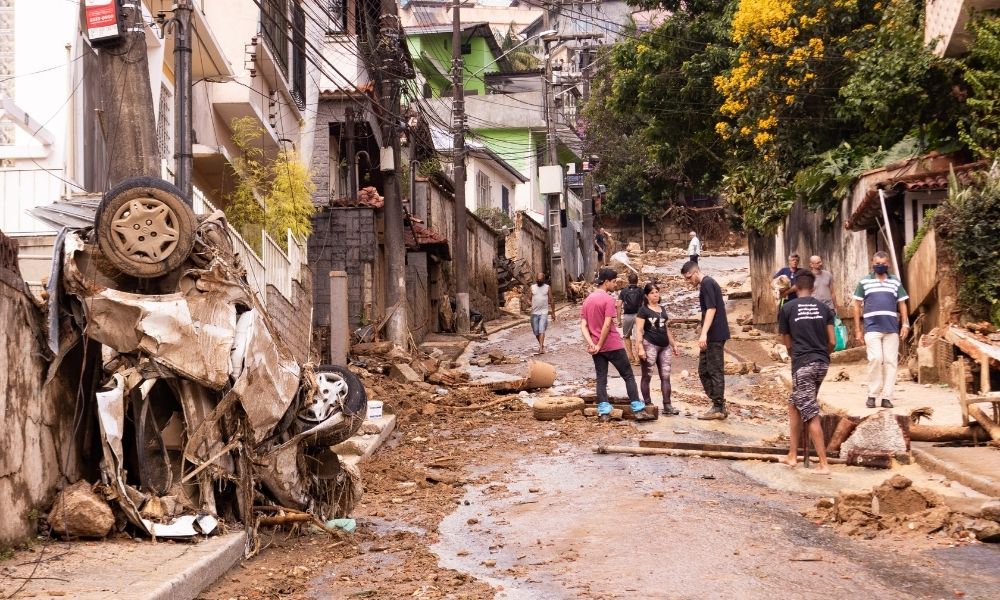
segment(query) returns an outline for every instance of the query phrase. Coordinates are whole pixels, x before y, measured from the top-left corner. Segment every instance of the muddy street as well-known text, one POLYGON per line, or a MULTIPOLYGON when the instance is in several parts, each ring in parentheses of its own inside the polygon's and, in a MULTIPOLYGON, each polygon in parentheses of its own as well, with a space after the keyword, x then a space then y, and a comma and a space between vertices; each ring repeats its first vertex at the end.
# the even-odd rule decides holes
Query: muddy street
MULTIPOLYGON (((618 598, 992 598, 1000 594, 1000 553, 996 546, 910 533, 851 537, 801 515, 820 498, 841 488, 868 484, 848 467, 829 478, 771 464, 662 456, 601 455, 591 451, 595 444, 633 444, 637 439, 671 437, 703 441, 779 439, 784 427, 785 390, 773 380, 779 365, 763 363, 760 373, 726 377, 732 406, 727 422, 702 422, 693 417, 708 405, 697 380, 693 328, 676 329, 683 355, 674 361, 674 400, 682 415, 639 426, 627 421, 601 425, 578 414, 558 421, 533 420, 529 406, 539 394, 526 392, 479 411, 457 411, 442 401, 411 405, 398 399, 399 427, 387 444, 364 466, 365 496, 355 513, 358 531, 333 538, 314 532, 301 537, 283 531, 266 534, 266 551, 228 574, 201 597, 212 600, 275 598, 501 598, 505 599, 618 598)), ((549 331, 545 359, 558 369, 553 394, 593 390, 593 364, 578 338, 578 306, 564 306, 549 331)), ((512 363, 470 368, 474 378, 523 371, 537 346, 528 324, 521 323, 470 345, 464 357, 474 363, 477 356, 499 351, 512 363)), ((758 341, 737 339, 736 350, 768 360, 758 341)), ((611 395, 624 392, 620 378, 611 378, 611 395)), ((743 305, 731 301, 731 315, 740 315, 743 305)), ((673 284, 675 298, 687 292, 673 284)))

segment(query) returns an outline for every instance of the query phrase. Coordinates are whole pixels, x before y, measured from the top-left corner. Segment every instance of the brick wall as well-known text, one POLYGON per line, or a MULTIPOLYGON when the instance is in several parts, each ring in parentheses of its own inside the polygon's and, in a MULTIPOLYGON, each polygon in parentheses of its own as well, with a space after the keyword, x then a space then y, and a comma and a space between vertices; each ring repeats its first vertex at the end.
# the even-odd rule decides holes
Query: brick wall
POLYGON ((309 266, 314 276, 312 288, 313 306, 313 326, 321 338, 328 329, 330 316, 329 271, 345 271, 348 276, 348 307, 349 323, 352 330, 371 320, 380 313, 378 274, 377 225, 375 209, 366 207, 326 208, 313 216, 313 232, 309 240, 309 266))
POLYGON ((312 359, 310 348, 312 328, 311 318, 313 298, 312 293, 312 271, 305 265, 301 269, 300 281, 292 281, 292 300, 287 299, 273 286, 267 285, 267 304, 268 312, 280 337, 292 353, 294 358, 301 363, 312 359))

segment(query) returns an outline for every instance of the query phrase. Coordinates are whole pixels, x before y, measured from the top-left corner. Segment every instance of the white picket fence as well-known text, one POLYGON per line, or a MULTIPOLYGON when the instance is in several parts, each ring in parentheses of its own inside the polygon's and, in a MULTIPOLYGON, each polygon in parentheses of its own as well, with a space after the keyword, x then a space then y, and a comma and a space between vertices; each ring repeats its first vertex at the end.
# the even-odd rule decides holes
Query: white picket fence
MULTIPOLYGON (((266 232, 261 232, 261 252, 260 256, 235 228, 229 226, 235 252, 240 256, 246 270, 248 283, 254 291, 262 305, 266 306, 266 286, 271 285, 289 301, 293 300, 293 281, 301 281, 301 268, 307 261, 307 251, 305 241, 300 239, 289 230, 286 231, 288 246, 287 254, 266 232)), ((196 214, 209 214, 217 209, 207 198, 202 191, 194 186, 193 195, 193 209, 196 214)), ((164 162, 162 177, 173 182, 173 174, 164 162)))

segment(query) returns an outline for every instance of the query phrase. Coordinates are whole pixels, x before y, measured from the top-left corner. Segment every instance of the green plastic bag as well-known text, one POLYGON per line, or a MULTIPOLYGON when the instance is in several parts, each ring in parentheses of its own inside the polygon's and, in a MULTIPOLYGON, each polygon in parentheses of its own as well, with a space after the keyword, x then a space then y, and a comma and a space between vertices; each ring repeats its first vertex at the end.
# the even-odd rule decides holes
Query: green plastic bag
POLYGON ((834 320, 835 339, 836 341, 834 351, 841 351, 847 349, 848 333, 848 328, 842 321, 839 316, 835 315, 834 320))

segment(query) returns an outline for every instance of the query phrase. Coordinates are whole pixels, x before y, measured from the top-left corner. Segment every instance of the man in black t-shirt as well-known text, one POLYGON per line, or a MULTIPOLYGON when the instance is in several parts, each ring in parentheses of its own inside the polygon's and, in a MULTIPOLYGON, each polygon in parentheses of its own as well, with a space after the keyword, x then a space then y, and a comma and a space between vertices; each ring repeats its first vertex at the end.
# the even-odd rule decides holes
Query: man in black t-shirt
POLYGON ((720 286, 713 278, 706 276, 701 272, 698 264, 689 260, 681 269, 681 273, 687 283, 699 288, 699 298, 702 316, 699 339, 699 376, 706 394, 712 400, 712 408, 697 417, 704 420, 725 419, 728 415, 725 404, 724 349, 725 340, 731 339, 724 300, 720 286))
POLYGON ((778 313, 778 329, 792 357, 792 375, 793 387, 788 410, 790 422, 790 447, 788 456, 780 462, 792 467, 797 466, 797 453, 800 436, 804 423, 819 458, 820 467, 813 472, 820 474, 829 474, 829 469, 825 453, 825 443, 819 416, 818 391, 829 367, 830 354, 836 343, 833 321, 833 313, 824 303, 812 297, 815 277, 810 271, 798 275, 796 283, 798 297, 784 304, 778 313))

